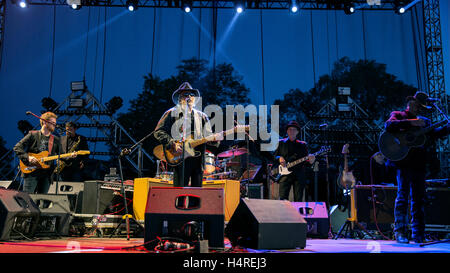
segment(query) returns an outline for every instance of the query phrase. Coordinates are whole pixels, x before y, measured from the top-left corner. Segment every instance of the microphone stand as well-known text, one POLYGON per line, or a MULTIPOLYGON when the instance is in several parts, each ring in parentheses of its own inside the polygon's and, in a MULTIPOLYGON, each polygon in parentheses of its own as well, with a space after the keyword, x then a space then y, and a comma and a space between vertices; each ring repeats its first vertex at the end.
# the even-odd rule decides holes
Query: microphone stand
POLYGON ((128 240, 130 240, 130 219, 141 228, 143 229, 142 225, 133 218, 129 213, 124 185, 124 180, 123 175, 121 158, 131 153, 132 150, 137 146, 143 144, 141 143, 156 132, 156 130, 154 130, 129 148, 126 148, 122 149, 118 157, 119 170, 120 174, 121 184, 121 193, 123 198, 123 202, 125 211, 125 215, 123 215, 122 220, 112 233, 110 237, 110 238, 114 235, 115 231, 119 229, 122 224, 124 219, 126 221, 127 239, 128 240))

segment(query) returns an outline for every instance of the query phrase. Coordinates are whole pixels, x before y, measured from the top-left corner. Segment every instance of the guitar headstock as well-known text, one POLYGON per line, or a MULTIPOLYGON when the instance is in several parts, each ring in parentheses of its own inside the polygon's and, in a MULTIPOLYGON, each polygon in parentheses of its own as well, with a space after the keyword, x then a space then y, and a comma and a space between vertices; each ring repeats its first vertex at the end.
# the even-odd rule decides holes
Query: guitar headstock
POLYGON ((90 151, 88 150, 79 150, 81 151, 77 151, 76 154, 79 155, 89 155, 90 153, 90 151))
POLYGON ((331 146, 322 146, 318 152, 315 154, 320 155, 325 154, 329 152, 331 152, 331 146))
POLYGON ((348 144, 344 144, 342 150, 342 154, 349 154, 349 144, 347 143, 348 144))
POLYGON ((250 128, 250 125, 239 125, 235 126, 235 132, 244 132, 242 131, 248 132, 250 128))

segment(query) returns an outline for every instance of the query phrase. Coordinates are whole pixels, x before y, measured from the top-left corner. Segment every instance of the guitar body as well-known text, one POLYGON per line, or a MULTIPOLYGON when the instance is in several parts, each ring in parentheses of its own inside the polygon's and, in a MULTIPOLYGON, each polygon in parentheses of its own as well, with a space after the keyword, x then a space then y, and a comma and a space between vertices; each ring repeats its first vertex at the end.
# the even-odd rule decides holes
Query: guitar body
POLYGON ((352 172, 350 171, 346 171, 344 169, 340 175, 340 180, 339 180, 341 184, 344 188, 351 188, 354 184, 355 186, 356 180, 352 172))
MULTIPOLYGON (((48 151, 44 151, 37 154, 33 153, 28 153, 29 156, 33 156, 38 159, 38 164, 31 164, 27 165, 20 161, 19 165, 20 169, 24 174, 28 174, 38 169, 46 169, 50 168, 50 165, 45 163, 60 158, 64 158, 71 157, 73 153, 67 153, 59 155, 51 156, 50 157, 48 151)), ((90 151, 86 150, 81 150, 76 152, 74 152, 78 155, 86 155, 90 154, 90 151)))
POLYGON ((42 159, 48 157, 48 151, 44 151, 37 154, 33 153, 30 153, 27 155, 32 156, 33 156, 39 160, 39 162, 38 164, 34 164, 26 165, 21 161, 20 162, 20 168, 22 172, 22 173, 26 174, 31 173, 36 170, 39 169, 46 169, 50 168, 50 165, 46 164, 45 163, 42 159))
POLYGON ((448 122, 445 120, 425 128, 421 128, 411 129, 407 131, 395 133, 391 133, 384 131, 380 136, 378 141, 378 145, 381 152, 385 157, 392 161, 398 161, 403 159, 407 156, 409 151, 411 147, 419 147, 424 145, 426 141, 426 134, 433 129, 443 125, 448 122))
MULTIPOLYGON (((170 165, 174 166, 178 165, 182 162, 183 156, 183 152, 178 152, 173 149, 174 148, 168 149, 166 149, 163 144, 156 146, 153 151, 154 155, 159 159, 163 161, 165 161, 170 165)), ((186 139, 185 144, 185 153, 184 158, 193 157, 199 156, 201 154, 193 149, 196 148, 191 145, 194 140, 190 137, 186 139)), ((182 144, 181 140, 175 142, 182 144)))

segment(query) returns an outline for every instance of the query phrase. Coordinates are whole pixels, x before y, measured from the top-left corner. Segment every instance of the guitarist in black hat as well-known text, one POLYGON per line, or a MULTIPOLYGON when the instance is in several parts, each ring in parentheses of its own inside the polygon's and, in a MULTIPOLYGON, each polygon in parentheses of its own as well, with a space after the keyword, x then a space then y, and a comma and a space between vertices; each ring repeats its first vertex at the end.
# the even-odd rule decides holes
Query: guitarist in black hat
MULTIPOLYGON (((175 105, 163 114, 156 127, 154 135, 160 144, 164 145, 166 149, 171 149, 177 152, 182 152, 183 147, 182 142, 175 140, 180 140, 184 136, 185 120, 186 122, 186 137, 193 136, 195 139, 210 136, 212 132, 208 116, 204 113, 194 108, 200 97, 200 93, 197 89, 193 89, 189 83, 185 82, 176 90, 172 93, 172 99, 175 105), (187 121, 183 116, 187 112, 187 121)), ((183 171, 183 163, 180 163, 174 167, 174 172, 173 185, 176 187, 185 187, 189 186, 189 180, 191 180, 190 186, 195 187, 202 187, 203 171, 205 164, 205 149, 206 145, 203 144, 194 148, 199 156, 185 158, 184 167, 184 178, 182 181, 183 171)), ((219 142, 209 142, 210 145, 218 146, 219 142)))
POLYGON ((291 121, 286 125, 286 130, 288 137, 280 140, 277 148, 274 154, 275 157, 282 166, 289 162, 309 155, 308 161, 293 167, 290 174, 282 176, 279 181, 279 196, 280 200, 289 200, 289 194, 291 187, 293 187, 294 199, 295 202, 301 202, 303 198, 303 194, 306 184, 306 178, 305 167, 314 163, 315 159, 314 155, 309 154, 308 150, 307 143, 298 139, 297 136, 301 128, 296 121, 291 121))
MULTIPOLYGON (((394 230, 397 242, 402 243, 410 243, 407 235, 408 215, 408 201, 409 193, 411 192, 411 218, 412 239, 417 243, 421 243, 425 240, 424 235, 425 226, 424 213, 425 183, 427 144, 417 147, 411 147, 406 157, 400 160, 395 161, 388 159, 388 165, 394 167, 397 173, 397 178, 398 190, 395 202, 394 215, 395 219, 394 230)), ((413 96, 407 96, 407 108, 403 111, 395 111, 391 113, 390 117, 385 123, 385 132, 392 133, 407 132, 410 130, 419 130, 430 126, 432 121, 420 115, 432 109, 428 104, 433 100, 424 92, 419 91, 413 96)), ((432 140, 448 135, 450 131, 449 125, 432 129, 425 135, 432 140)))

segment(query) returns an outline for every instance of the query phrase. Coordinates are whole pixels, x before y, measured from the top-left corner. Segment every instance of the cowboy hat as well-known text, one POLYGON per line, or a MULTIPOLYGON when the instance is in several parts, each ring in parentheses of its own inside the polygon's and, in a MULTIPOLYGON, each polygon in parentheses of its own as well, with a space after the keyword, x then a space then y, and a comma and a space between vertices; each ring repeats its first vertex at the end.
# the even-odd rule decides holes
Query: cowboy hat
POLYGON ((432 108, 431 106, 427 106, 427 105, 429 101, 430 100, 429 95, 424 92, 420 91, 417 91, 414 96, 409 96, 406 98, 406 102, 408 102, 412 100, 416 101, 421 107, 428 110, 432 108))
POLYGON ((294 127, 298 129, 300 132, 301 128, 300 126, 296 121, 292 120, 293 121, 289 121, 289 122, 286 126, 285 128, 286 130, 290 127, 294 127))
POLYGON ((190 91, 194 93, 195 93, 195 97, 200 97, 200 93, 199 90, 195 89, 193 89, 191 85, 187 82, 184 82, 184 83, 180 85, 178 89, 173 92, 172 97, 174 104, 178 104, 179 95, 183 92, 186 91, 190 91))

